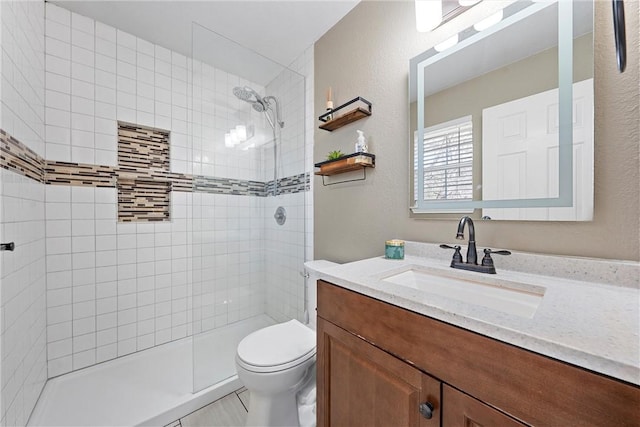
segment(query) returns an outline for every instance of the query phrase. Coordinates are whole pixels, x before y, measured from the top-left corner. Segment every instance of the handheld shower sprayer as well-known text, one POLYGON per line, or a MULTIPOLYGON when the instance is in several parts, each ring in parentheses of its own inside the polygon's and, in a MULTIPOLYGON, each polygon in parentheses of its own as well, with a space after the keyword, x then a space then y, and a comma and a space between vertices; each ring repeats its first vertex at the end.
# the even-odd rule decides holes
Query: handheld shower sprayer
POLYGON ((267 96, 262 100, 265 102, 270 106, 272 100, 275 105, 275 116, 276 120, 280 127, 281 128, 285 127, 284 126, 284 121, 280 120, 281 116, 280 103, 279 105, 278 99, 274 96, 267 96))
POLYGON ((258 112, 264 113, 271 127, 275 129, 275 123, 277 122, 281 129, 284 127, 284 123, 281 119, 280 121, 281 113, 279 102, 275 96, 267 96, 263 98, 254 90, 247 86, 242 87, 234 87, 232 91, 237 98, 243 101, 250 103, 253 109, 258 112), (270 109, 275 117, 272 118, 269 113, 270 109), (275 112, 272 107, 272 103, 275 104, 275 112))

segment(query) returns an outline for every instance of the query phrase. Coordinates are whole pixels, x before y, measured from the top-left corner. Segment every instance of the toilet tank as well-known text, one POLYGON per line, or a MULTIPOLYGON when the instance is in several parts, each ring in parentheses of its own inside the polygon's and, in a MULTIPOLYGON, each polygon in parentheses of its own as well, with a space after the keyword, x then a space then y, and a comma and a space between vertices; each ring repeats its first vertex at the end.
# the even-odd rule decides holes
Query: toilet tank
MULTIPOLYGON (((315 331, 317 327, 316 317, 317 313, 317 286, 316 286, 318 278, 317 274, 313 271, 307 270, 310 276, 306 279, 307 293, 307 299, 308 321, 307 325, 315 331)), ((309 263, 312 263, 314 268, 323 269, 339 265, 336 263, 324 260, 316 260, 309 263)))

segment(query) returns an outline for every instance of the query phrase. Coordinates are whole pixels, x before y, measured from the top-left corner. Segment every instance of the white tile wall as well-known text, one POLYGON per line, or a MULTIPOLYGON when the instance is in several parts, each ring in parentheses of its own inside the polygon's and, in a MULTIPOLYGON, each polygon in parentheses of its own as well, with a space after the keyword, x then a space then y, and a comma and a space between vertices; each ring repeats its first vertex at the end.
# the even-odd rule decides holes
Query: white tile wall
MULTIPOLYGON (((0 425, 24 426, 47 379, 46 364, 45 250, 44 229, 44 185, 2 168, 0 172, 0 242, 16 242, 15 252, 0 252, 0 425)), ((45 114, 44 33, 44 4, 40 2, 4 1, 0 3, 1 82, 0 87, 0 127, 38 153, 44 155, 45 114)))
MULTIPOLYGON (((171 204, 172 222, 155 224, 125 224, 116 222, 117 198, 116 189, 93 189, 46 186, 47 263, 48 369, 51 377, 265 312, 269 285, 265 286, 266 258, 287 269, 276 277, 287 277, 288 283, 275 288, 273 295, 286 301, 284 305, 275 302, 274 316, 301 317, 301 277, 291 272, 301 270, 305 252, 304 233, 305 194, 287 197, 296 219, 289 223, 296 228, 281 235, 274 229, 278 243, 265 252, 265 225, 273 222, 271 206, 267 210, 265 198, 172 192, 171 204), (291 249, 301 256, 285 257, 281 251, 291 249)), ((244 151, 224 147, 224 134, 239 123, 253 125, 259 138, 271 138, 271 129, 262 115, 252 110, 249 104, 236 99, 231 92, 234 86, 248 85, 265 94, 265 88, 103 24, 46 3, 47 159, 117 165, 117 119, 171 130, 171 171, 250 180, 272 179, 272 168, 266 166, 271 148, 244 151)), ((313 103, 309 81, 295 81, 289 71, 274 82, 272 92, 282 98, 287 121, 281 175, 302 173, 309 151, 298 147, 305 138, 309 144, 312 127, 304 126, 304 106, 299 95, 307 91, 306 104, 313 103)), ((295 65, 298 72, 313 72, 312 47, 295 65)))
MULTIPOLYGON (((192 61, 194 66, 193 75, 193 93, 191 105, 193 112, 193 150, 187 150, 187 154, 193 151, 193 173, 219 177, 261 181, 265 179, 265 172, 261 169, 262 150, 243 150, 238 147, 230 148, 225 146, 224 135, 239 124, 254 128, 255 139, 259 145, 272 139, 272 132, 262 113, 255 112, 248 103, 239 100, 231 93, 235 86, 249 86, 260 93, 266 92, 262 86, 197 61, 192 61)), ((176 156, 183 156, 182 152, 177 152, 176 156)))
MULTIPOLYGON (((218 195, 172 193, 173 223, 151 224, 118 224, 116 190, 41 185, 2 170, 2 240, 18 235, 27 251, 2 255, 2 425, 24 425, 47 376, 51 377, 261 313, 269 301, 269 312, 275 317, 301 317, 302 295, 298 273, 305 253, 303 214, 307 211, 307 255, 310 259, 310 194, 301 194, 272 199, 218 195), (289 223, 284 229, 273 225, 272 209, 282 203, 289 209, 289 223), (265 287, 265 270, 274 274, 265 287), (201 298, 191 299, 194 289, 201 298)), ((0 3, 2 26, 2 127, 49 160, 117 165, 116 119, 172 130, 172 171, 265 181, 273 174, 268 166, 270 150, 231 150, 224 146, 224 134, 237 124, 253 125, 257 137, 269 139, 271 131, 263 116, 232 95, 233 86, 249 85, 261 93, 275 93, 281 100, 287 123, 283 135, 280 177, 302 172, 304 163, 312 171, 310 149, 299 148, 302 137, 311 145, 314 121, 312 117, 312 77, 306 80, 306 107, 294 93, 300 83, 285 73, 265 88, 49 3, 7 1, 0 3), (301 110, 307 111, 306 122, 291 118, 301 110), (191 83, 194 87, 192 102, 189 97, 191 83)), ((290 67, 302 75, 313 76, 312 47, 290 67)))
MULTIPOLYGON (((174 193, 172 199, 173 222, 169 224, 117 224, 117 190, 47 186, 47 241, 50 249, 47 259, 49 377, 54 376, 185 336, 190 332, 187 244, 188 195, 174 193)), ((172 165, 175 172, 190 172, 186 132, 187 58, 109 26, 46 3, 46 58, 47 96, 46 101, 47 159, 117 166, 117 120, 172 130, 172 165)))
POLYGON ((264 262, 264 198, 213 194, 194 194, 194 252, 193 259, 194 281, 194 333, 203 332, 260 314, 265 312, 264 262))
POLYGON ((191 333, 190 290, 187 273, 191 266, 187 260, 191 197, 189 193, 173 193, 171 208, 175 219, 170 223, 117 223, 117 189, 57 186, 49 185, 46 189, 47 244, 49 251, 47 257, 47 293, 49 372, 51 377, 186 336, 191 333))
POLYGON ((2 344, 1 355, 2 419, 0 425, 24 426, 47 379, 46 364, 45 250, 44 229, 44 186, 20 175, 1 169, 0 174, 1 187, 0 196, 2 206, 0 236, 2 242, 15 242, 16 248, 14 252, 0 252, 1 263, 0 272, 2 321, 0 325, 0 332, 2 344))
POLYGON ((283 321, 293 318, 303 321, 304 303, 304 286, 305 280, 301 274, 304 268, 303 264, 305 260, 305 234, 304 230, 305 198, 305 193, 297 193, 274 197, 267 197, 265 203, 265 266, 266 300, 267 304, 266 313, 278 321, 283 321), (284 225, 278 225, 272 216, 278 206, 283 206, 287 213, 287 219, 284 225))
POLYGON ((41 155, 44 155, 44 96, 44 36, 43 5, 38 2, 2 1, 1 14, 2 65, 2 90, 0 114, 0 127, 41 155))
MULTIPOLYGON (((301 275, 304 261, 313 259, 313 196, 312 191, 267 198, 265 205, 265 249, 267 314, 280 321, 291 318, 304 319, 304 290, 305 280, 301 275), (283 206, 287 211, 287 222, 282 226, 277 225, 273 218, 273 214, 278 206, 283 206)), ((285 126, 282 133, 281 153, 279 161, 278 176, 283 177, 299 174, 305 172, 313 173, 313 131, 316 122, 313 116, 313 46, 311 46, 289 66, 289 70, 283 72, 267 86, 267 91, 276 94, 281 99, 285 126)), ((264 171, 272 168, 273 157, 268 152, 264 157, 264 171)))
MULTIPOLYGON (((194 222, 194 297, 194 332, 204 331, 266 311, 270 315, 280 321, 292 318, 303 319, 304 303, 304 280, 300 274, 305 259, 312 259, 312 195, 308 192, 254 200, 249 219, 244 208, 238 212, 229 202, 240 198, 233 196, 196 195, 194 199, 194 211, 198 216, 194 222), (284 226, 278 226, 273 219, 274 210, 281 205, 287 210, 288 218, 284 226), (249 241, 243 241, 233 228, 238 224, 248 228, 249 241), (250 261, 248 265, 235 264, 235 249, 244 245, 246 249, 237 255, 250 261), (242 282, 242 272, 250 268, 251 273, 240 286, 228 284, 242 282)), ((313 170, 312 147, 313 125, 313 45, 290 68, 278 76, 264 89, 249 82, 239 83, 253 87, 261 93, 273 94, 280 99, 285 124, 282 134, 279 177, 289 176, 313 170)), ((205 160, 208 144, 213 144, 217 158, 226 158, 242 173, 242 152, 224 147, 222 134, 229 129, 213 127, 218 123, 226 123, 228 127, 234 122, 221 120, 217 114, 217 104, 238 106, 234 116, 259 124, 258 132, 272 132, 261 114, 243 110, 248 104, 228 98, 235 83, 230 84, 227 76, 205 64, 202 68, 202 88, 196 92, 194 111, 201 113, 202 171, 211 170, 217 176, 222 169, 219 164, 209 165, 205 160), (215 85, 208 86, 212 75, 216 76, 215 85), (225 92, 215 92, 220 86, 225 87, 225 92)), ((249 174, 258 172, 257 180, 273 180, 273 153, 271 145, 256 150, 258 165, 253 166, 249 174)), ((197 77, 194 82, 197 88, 200 81, 197 77)))

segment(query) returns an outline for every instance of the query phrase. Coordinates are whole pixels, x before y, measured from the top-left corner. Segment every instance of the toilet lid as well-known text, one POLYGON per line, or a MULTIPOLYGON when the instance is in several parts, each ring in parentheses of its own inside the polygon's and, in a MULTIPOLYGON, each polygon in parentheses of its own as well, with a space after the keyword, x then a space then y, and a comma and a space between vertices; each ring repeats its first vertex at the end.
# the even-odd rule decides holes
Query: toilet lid
POLYGON ((281 365, 303 358, 311 352, 315 352, 316 342, 315 332, 298 321, 294 319, 287 322, 267 327, 252 333, 244 338, 238 346, 237 354, 240 359, 247 364, 260 367, 269 367, 281 365))

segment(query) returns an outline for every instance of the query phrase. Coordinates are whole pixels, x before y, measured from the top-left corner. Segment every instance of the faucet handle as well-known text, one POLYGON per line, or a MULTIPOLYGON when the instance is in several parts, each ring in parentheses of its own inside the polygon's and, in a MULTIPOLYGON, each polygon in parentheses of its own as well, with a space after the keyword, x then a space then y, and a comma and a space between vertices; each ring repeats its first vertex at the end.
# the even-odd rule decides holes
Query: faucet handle
POLYGON ((461 250, 461 246, 457 245, 453 246, 445 244, 440 244, 440 248, 447 249, 461 250))
POLYGON ((440 248, 447 249, 452 249, 455 251, 453 255, 452 264, 455 263, 462 263, 462 256, 460 252, 462 246, 458 245, 452 246, 446 244, 442 244, 441 243, 440 248))
POLYGON ((487 248, 484 250, 485 255, 490 254, 507 255, 511 255, 511 252, 507 250, 499 250, 497 251, 487 248))
POLYGON ((504 250, 495 251, 491 249, 485 247, 484 252, 484 256, 480 265, 489 267, 494 265, 493 260, 491 257, 491 254, 506 255, 510 255, 511 253, 510 251, 504 250))

